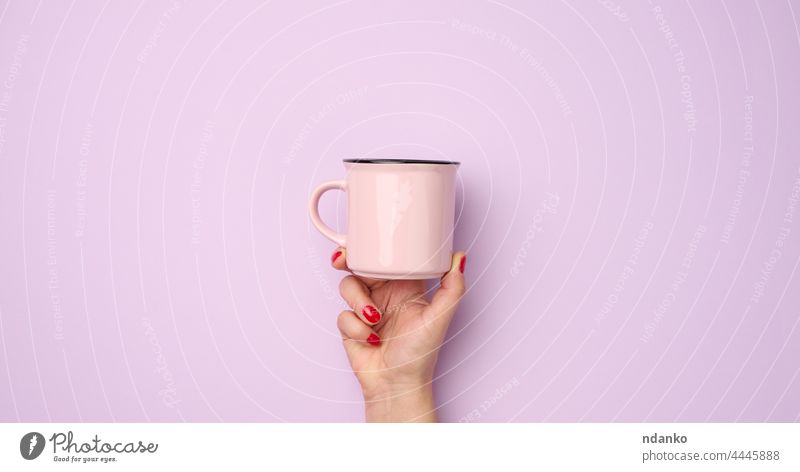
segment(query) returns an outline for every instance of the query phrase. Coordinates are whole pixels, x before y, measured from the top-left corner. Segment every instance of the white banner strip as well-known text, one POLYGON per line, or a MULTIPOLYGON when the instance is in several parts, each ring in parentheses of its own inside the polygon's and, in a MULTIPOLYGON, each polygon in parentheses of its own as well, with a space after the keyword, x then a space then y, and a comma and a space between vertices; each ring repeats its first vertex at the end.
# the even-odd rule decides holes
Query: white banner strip
POLYGON ((167 470, 215 469, 240 470, 365 470, 376 471, 443 470, 615 470, 745 470, 800 471, 800 424, 470 424, 403 425, 391 424, 160 424, 88 423, 82 424, 0 424, 0 471, 51 470, 167 470))

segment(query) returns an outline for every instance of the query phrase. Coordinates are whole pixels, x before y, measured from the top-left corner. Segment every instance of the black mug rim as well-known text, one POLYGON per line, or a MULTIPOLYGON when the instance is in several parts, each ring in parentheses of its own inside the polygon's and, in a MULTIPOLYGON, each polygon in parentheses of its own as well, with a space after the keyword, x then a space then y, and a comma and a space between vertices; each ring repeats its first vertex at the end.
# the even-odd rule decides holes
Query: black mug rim
POLYGON ((412 159, 383 159, 361 158, 349 158, 342 161, 346 163, 367 164, 423 164, 446 165, 460 165, 459 161, 432 160, 412 159))

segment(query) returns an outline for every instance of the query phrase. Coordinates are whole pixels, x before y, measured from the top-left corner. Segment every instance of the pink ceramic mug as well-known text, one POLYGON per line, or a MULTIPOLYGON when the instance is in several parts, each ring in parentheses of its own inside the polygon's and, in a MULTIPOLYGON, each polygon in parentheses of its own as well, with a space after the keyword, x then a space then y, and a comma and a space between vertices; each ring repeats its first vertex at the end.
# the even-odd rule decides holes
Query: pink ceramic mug
POLYGON ((360 276, 382 279, 419 279, 438 278, 450 269, 453 238, 457 162, 398 159, 345 159, 346 179, 326 182, 314 190, 310 199, 310 213, 313 224, 324 236, 347 249, 347 264, 351 271, 360 276), (336 233, 321 220, 317 205, 323 193, 332 189, 339 189, 347 192, 347 235, 336 233))

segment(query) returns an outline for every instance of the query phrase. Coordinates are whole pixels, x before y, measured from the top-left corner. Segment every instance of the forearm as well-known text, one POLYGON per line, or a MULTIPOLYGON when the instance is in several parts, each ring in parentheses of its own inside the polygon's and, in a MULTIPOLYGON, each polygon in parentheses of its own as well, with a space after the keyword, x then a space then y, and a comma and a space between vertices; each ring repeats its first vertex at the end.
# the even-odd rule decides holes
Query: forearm
POLYGON ((429 382, 420 386, 411 386, 372 393, 365 393, 365 410, 367 422, 436 422, 437 418, 431 383, 429 382))

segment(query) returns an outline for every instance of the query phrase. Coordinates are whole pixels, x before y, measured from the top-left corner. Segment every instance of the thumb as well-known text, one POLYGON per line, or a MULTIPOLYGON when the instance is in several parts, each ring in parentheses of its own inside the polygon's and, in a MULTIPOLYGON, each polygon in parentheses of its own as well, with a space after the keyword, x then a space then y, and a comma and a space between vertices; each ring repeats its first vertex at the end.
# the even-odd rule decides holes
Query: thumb
POLYGON ((465 292, 465 280, 464 273, 466 261, 466 254, 460 251, 453 254, 450 269, 441 279, 441 283, 440 287, 433 296, 430 304, 426 313, 431 317, 431 323, 440 324, 444 324, 443 329, 446 329, 457 309, 459 303, 465 292))

